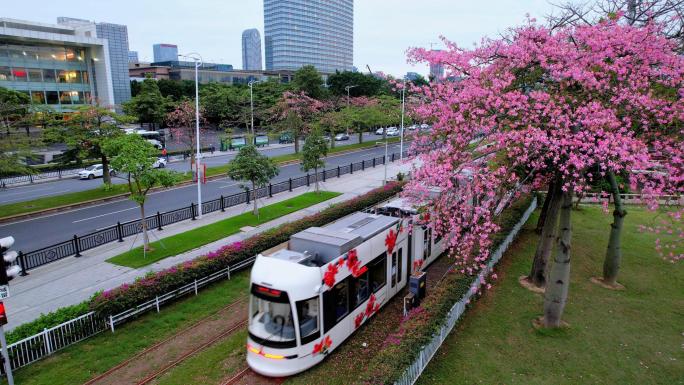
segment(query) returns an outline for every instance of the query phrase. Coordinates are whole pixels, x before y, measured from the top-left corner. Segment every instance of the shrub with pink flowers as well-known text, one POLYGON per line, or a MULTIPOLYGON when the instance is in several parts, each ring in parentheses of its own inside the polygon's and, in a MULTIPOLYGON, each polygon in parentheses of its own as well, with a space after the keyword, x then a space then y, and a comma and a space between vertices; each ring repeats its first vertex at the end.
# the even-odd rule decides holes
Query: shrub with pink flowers
POLYGON ((235 264, 288 240, 291 235, 312 226, 320 226, 389 198, 400 192, 403 186, 402 182, 393 182, 347 201, 333 205, 322 211, 292 222, 287 223, 240 241, 229 244, 205 255, 158 272, 151 272, 129 284, 124 284, 116 288, 96 293, 90 300, 88 307, 103 316, 117 314, 189 283, 235 264))

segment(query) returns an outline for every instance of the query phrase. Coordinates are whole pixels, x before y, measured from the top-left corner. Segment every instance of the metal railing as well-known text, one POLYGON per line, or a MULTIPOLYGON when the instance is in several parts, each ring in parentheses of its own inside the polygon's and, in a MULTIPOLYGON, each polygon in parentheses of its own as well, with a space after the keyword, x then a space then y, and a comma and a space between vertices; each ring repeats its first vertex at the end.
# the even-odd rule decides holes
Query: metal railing
MULTIPOLYGON (((27 271, 71 256, 80 257, 82 252, 113 242, 123 242, 124 238, 138 234, 142 232, 142 225, 140 219, 121 223, 83 235, 74 235, 71 239, 55 244, 25 253, 20 251, 17 263, 21 268, 23 275, 28 275, 27 271)), ((188 206, 165 212, 159 212, 145 218, 148 229, 163 230, 164 226, 188 220, 195 220, 198 213, 197 206, 194 202, 188 206)), ((254 198, 254 191, 248 188, 242 192, 203 202, 202 209, 203 214, 220 211, 242 204, 249 204, 254 198)), ((311 186, 315 181, 314 175, 309 174, 296 178, 291 178, 285 181, 274 184, 269 184, 260 188, 256 189, 256 198, 260 199, 284 192, 289 192, 294 189, 306 186, 311 186)), ((386 159, 382 156, 368 160, 337 167, 318 172, 319 182, 323 182, 332 177, 337 177, 384 164, 386 159)), ((399 159, 399 153, 388 154, 388 161, 393 162, 399 159)))
POLYGON ((0 187, 5 187, 10 185, 26 183, 34 183, 41 180, 47 179, 51 179, 72 178, 85 169, 84 166, 80 168, 61 169, 33 174, 4 177, 0 177, 0 187))
POLYGON ((537 206, 537 201, 534 199, 522 217, 509 233, 505 240, 501 243, 497 249, 493 254, 486 268, 482 270, 473 282, 470 287, 471 288, 459 301, 454 304, 448 313, 443 324, 438 333, 435 334, 430 342, 424 345, 414 362, 408 366, 400 379, 394 385, 413 385, 418 379, 426 367, 464 312, 472 296, 476 293, 484 279, 491 271, 494 266, 501 258, 503 254, 514 240, 522 227, 526 223, 530 216, 537 206))

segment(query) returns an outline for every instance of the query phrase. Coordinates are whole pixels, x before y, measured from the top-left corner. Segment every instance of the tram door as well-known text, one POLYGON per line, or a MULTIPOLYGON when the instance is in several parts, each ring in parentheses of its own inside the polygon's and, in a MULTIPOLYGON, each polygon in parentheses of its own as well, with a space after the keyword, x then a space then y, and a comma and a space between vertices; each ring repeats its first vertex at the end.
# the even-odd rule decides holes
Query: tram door
POLYGON ((405 286, 406 282, 407 269, 406 266, 405 244, 402 243, 402 245, 394 250, 389 258, 390 270, 390 296, 392 296, 405 286))

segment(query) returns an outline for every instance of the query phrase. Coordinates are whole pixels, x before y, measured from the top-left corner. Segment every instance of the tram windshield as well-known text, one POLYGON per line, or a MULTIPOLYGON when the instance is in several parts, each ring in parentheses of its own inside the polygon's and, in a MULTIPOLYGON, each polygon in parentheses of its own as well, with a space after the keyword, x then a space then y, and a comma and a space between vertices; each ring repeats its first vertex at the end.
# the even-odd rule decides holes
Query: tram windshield
POLYGON ((281 291, 262 287, 253 288, 250 305, 249 333, 257 340, 255 342, 268 346, 275 347, 285 347, 295 344, 295 334, 294 319, 291 307, 286 293, 281 291))

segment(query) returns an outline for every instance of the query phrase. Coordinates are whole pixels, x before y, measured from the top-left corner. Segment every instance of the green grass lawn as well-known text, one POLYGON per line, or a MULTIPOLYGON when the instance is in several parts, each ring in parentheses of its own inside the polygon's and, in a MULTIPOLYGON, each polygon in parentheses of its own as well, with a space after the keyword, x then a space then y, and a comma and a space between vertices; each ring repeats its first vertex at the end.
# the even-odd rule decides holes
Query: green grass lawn
POLYGON ((319 193, 308 192, 293 198, 266 206, 259 209, 259 217, 254 216, 251 211, 182 233, 165 238, 159 241, 150 244, 155 249, 143 257, 142 246, 106 260, 111 263, 132 268, 137 268, 145 266, 170 256, 174 256, 226 237, 239 232, 242 227, 259 225, 280 217, 339 196, 342 193, 323 191, 319 193))
POLYGON ((684 264, 677 265, 661 260, 654 251, 654 235, 637 232, 637 225, 654 223, 654 213, 634 207, 628 207, 623 238, 623 263, 618 281, 626 286, 626 291, 609 291, 590 282, 590 277, 600 275, 612 216, 602 214, 598 207, 585 207, 573 212, 573 232, 571 279, 568 301, 563 318, 569 323, 570 328, 554 331, 538 331, 532 328, 531 320, 542 312, 542 297, 518 286, 518 276, 528 274, 537 237, 531 229, 536 222, 536 216, 531 219, 516 245, 509 250, 499 268, 499 282, 477 302, 451 334, 421 377, 420 384, 683 384, 684 377, 684 264))
MULTIPOLYGON (((105 332, 69 347, 45 359, 15 371, 15 383, 25 385, 67 385, 80 384, 118 364, 126 359, 164 339, 246 295, 249 284, 249 272, 236 274, 229 280, 217 283, 201 291, 199 295, 191 297, 162 308, 160 313, 151 312, 134 321, 117 328, 115 333, 105 332)), ((3 378, 0 383, 7 383, 3 378)), ((244 343, 245 337, 239 342, 244 343)))
MULTIPOLYGON (((0 219, 14 215, 25 214, 72 204, 82 203, 90 200, 106 198, 128 192, 128 189, 123 185, 114 185, 109 189, 99 188, 55 196, 42 198, 10 204, 0 205, 0 219)), ((375 141, 340 146, 329 150, 329 155, 333 155, 341 152, 369 148, 376 146, 375 141)), ((300 154, 286 154, 271 158, 277 163, 283 163, 301 159, 300 154)), ((207 176, 211 177, 227 173, 227 165, 213 167, 207 168, 207 176)), ((181 181, 187 181, 191 179, 191 175, 185 172, 181 177, 181 181)), ((397 142, 400 138, 393 137, 388 139, 388 143, 397 142)))

